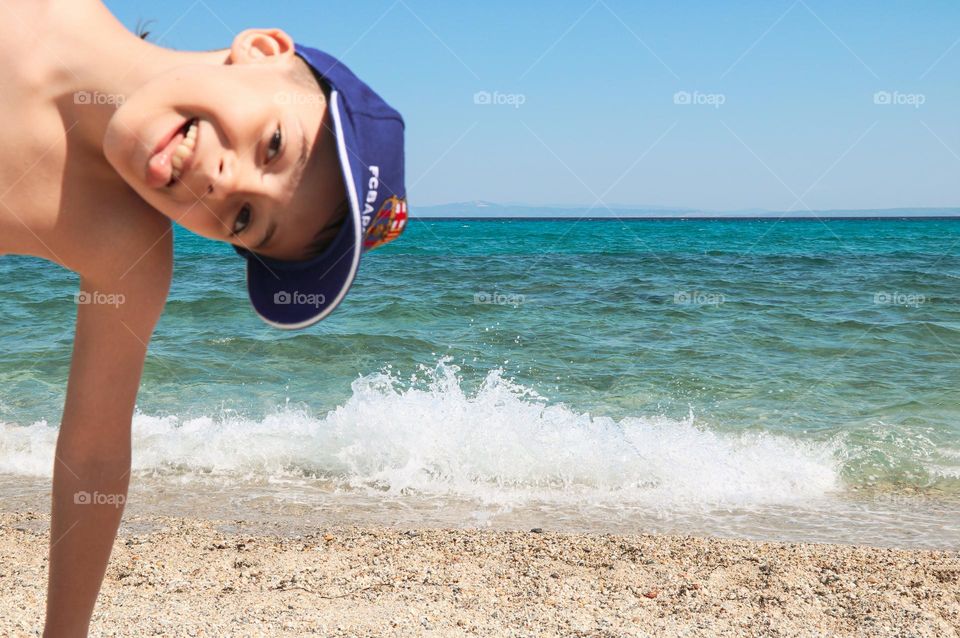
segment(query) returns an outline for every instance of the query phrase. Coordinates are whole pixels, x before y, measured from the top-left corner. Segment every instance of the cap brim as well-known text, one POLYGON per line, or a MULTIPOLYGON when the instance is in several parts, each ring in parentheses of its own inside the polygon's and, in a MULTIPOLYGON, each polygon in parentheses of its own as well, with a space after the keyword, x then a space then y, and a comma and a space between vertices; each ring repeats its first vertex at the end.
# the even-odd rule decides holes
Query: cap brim
POLYGON ((253 254, 247 256, 247 285, 250 300, 257 315, 269 325, 283 329, 300 329, 312 325, 328 316, 343 300, 356 276, 362 251, 361 222, 357 187, 348 149, 353 137, 351 124, 347 118, 342 117, 338 91, 332 90, 329 105, 332 113, 339 157, 350 206, 350 212, 334 240, 321 254, 307 261, 292 262, 269 259, 253 254))

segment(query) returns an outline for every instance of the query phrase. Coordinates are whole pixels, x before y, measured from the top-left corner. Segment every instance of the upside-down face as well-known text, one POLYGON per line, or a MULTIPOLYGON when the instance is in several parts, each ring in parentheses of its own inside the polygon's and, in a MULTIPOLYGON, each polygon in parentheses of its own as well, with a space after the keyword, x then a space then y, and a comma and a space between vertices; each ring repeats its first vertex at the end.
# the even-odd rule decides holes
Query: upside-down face
POLYGON ((185 228, 207 238, 229 242, 261 254, 282 259, 302 259, 312 238, 324 227, 344 195, 344 185, 323 93, 304 63, 294 53, 291 38, 278 30, 248 30, 236 36, 225 65, 195 64, 177 67, 151 79, 126 99, 111 118, 104 140, 104 154, 117 172, 148 204, 185 228))

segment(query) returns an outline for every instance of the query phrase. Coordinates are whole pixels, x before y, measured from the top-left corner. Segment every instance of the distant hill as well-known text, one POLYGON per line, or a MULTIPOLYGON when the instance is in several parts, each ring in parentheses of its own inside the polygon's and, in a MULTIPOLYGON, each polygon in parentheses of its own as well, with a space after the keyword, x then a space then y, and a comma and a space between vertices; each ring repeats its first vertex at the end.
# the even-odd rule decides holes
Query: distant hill
POLYGON ((412 215, 419 218, 499 218, 503 217, 542 218, 568 217, 573 218, 589 217, 594 218, 770 218, 865 217, 960 217, 960 208, 904 208, 847 210, 839 209, 808 211, 792 211, 788 213, 759 209, 750 209, 726 211, 714 211, 686 208, 674 208, 650 206, 617 206, 589 208, 584 206, 534 206, 518 204, 505 204, 482 201, 476 201, 426 206, 411 206, 412 215))

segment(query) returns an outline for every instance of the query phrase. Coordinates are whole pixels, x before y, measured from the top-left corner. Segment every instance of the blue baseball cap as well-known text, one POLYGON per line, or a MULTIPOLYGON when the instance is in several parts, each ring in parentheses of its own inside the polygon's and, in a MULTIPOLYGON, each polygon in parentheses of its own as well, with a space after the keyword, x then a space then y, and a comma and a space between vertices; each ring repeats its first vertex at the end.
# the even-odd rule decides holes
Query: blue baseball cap
POLYGON ((391 241, 401 234, 407 222, 407 208, 404 181, 404 123, 401 115, 339 61, 328 54, 296 43, 295 51, 331 88, 328 103, 350 210, 332 242, 317 256, 301 261, 288 261, 269 258, 235 246, 236 251, 247 260, 247 292, 255 312, 268 324, 283 329, 305 328, 327 317, 343 300, 356 276, 361 257, 365 252, 391 241))

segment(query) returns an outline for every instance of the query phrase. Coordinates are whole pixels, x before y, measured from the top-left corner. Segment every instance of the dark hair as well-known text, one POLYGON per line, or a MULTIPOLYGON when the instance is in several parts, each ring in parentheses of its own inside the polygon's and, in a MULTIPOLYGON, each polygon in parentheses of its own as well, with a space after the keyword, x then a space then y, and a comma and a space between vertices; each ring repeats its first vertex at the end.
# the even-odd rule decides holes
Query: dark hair
MULTIPOLYGON (((307 258, 316 256, 324 252, 336 236, 350 213, 350 205, 348 199, 344 198, 336 207, 331 221, 317 232, 307 246, 307 258)), ((308 70, 323 94, 325 99, 329 103, 331 88, 328 82, 309 64, 298 55, 301 64, 308 70)), ((326 120, 329 116, 329 111, 324 116, 325 122, 322 127, 327 128, 326 120)), ((298 74, 298 79, 306 82, 304 75, 298 74)))
POLYGON ((323 253, 337 235, 340 229, 350 213, 350 207, 348 199, 344 198, 337 206, 334 211, 333 220, 328 224, 319 230, 311 241, 307 248, 307 252, 308 258, 316 256, 323 253))
POLYGON ((149 37, 150 33, 146 28, 152 23, 156 20, 149 20, 143 21, 142 19, 138 19, 135 29, 136 35, 141 39, 145 40, 149 37))

